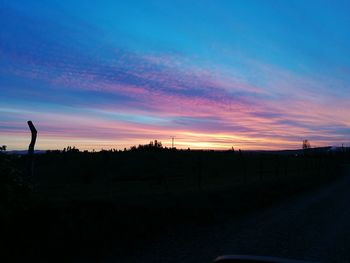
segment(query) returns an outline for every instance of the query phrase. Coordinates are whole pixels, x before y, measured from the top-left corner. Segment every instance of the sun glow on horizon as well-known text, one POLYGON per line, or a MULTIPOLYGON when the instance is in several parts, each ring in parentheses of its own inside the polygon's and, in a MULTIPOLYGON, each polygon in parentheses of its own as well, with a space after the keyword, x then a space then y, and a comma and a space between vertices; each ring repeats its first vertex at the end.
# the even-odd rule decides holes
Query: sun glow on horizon
POLYGON ((129 3, 111 2, 104 4, 82 1, 65 1, 42 3, 18 0, 0 4, 0 22, 3 32, 0 36, 0 144, 5 144, 10 149, 26 149, 28 142, 27 120, 32 120, 39 130, 38 149, 62 149, 68 145, 89 150, 117 148, 122 149, 156 139, 171 147, 171 136, 175 136, 176 146, 183 149, 245 149, 249 150, 294 149, 299 148, 303 139, 309 139, 314 146, 323 146, 348 144, 350 134, 349 52, 350 36, 350 23, 343 11, 350 7, 346 2, 329 5, 323 2, 316 5, 297 0, 294 4, 256 1, 230 1, 217 3, 198 1, 168 4, 163 1, 129 3), (316 26, 321 19, 324 23, 322 31, 316 26))

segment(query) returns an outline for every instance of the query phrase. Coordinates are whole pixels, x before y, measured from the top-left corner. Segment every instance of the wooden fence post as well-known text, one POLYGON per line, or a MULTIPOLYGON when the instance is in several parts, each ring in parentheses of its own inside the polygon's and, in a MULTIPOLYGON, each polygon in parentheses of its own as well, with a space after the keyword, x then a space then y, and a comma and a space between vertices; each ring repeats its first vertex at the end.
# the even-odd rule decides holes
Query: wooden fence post
POLYGON ((29 171, 29 175, 32 177, 34 174, 34 149, 36 141, 37 135, 37 131, 34 125, 33 125, 32 121, 29 121, 27 122, 31 132, 31 141, 29 145, 28 151, 29 171))

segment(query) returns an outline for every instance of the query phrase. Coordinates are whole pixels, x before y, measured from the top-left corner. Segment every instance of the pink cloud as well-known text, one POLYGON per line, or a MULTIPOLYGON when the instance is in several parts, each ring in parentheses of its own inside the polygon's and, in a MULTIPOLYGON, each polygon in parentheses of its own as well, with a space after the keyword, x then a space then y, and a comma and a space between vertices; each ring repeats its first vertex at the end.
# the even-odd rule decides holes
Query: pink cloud
POLYGON ((22 128, 20 121, 30 118, 37 120, 41 137, 47 145, 57 139, 64 144, 75 142, 77 146, 92 145, 96 147, 99 143, 105 146, 109 144, 119 147, 147 142, 152 139, 160 139, 168 143, 170 136, 177 136, 178 145, 184 148, 191 147, 215 148, 219 149, 235 147, 250 149, 275 148, 295 148, 300 146, 300 141, 305 138, 316 138, 312 141, 319 146, 338 143, 347 139, 343 133, 337 134, 328 127, 349 128, 350 104, 346 98, 341 99, 330 92, 326 93, 328 97, 317 93, 319 88, 326 89, 325 84, 317 80, 282 69, 260 63, 251 63, 260 73, 266 75, 265 81, 259 85, 254 85, 232 73, 228 74, 229 68, 222 71, 192 64, 187 59, 180 56, 145 56, 140 58, 136 55, 132 59, 138 60, 134 68, 127 65, 131 55, 127 54, 124 60, 107 65, 86 66, 78 64, 68 65, 52 64, 52 68, 58 67, 64 69, 53 74, 44 66, 34 65, 31 70, 17 69, 13 73, 26 78, 39 79, 52 85, 55 89, 87 91, 95 91, 105 95, 123 95, 131 100, 120 104, 90 102, 77 105, 78 111, 75 115, 73 107, 69 114, 61 112, 58 106, 56 112, 29 112, 11 113, 14 121, 0 123, 5 128, 0 131, 0 136, 11 141, 27 134, 26 128, 22 128), (130 116, 134 115, 143 118, 164 120, 166 124, 149 121, 128 120, 118 117, 114 119, 109 116, 114 114, 130 116), (118 72, 120 65, 124 72, 118 72))

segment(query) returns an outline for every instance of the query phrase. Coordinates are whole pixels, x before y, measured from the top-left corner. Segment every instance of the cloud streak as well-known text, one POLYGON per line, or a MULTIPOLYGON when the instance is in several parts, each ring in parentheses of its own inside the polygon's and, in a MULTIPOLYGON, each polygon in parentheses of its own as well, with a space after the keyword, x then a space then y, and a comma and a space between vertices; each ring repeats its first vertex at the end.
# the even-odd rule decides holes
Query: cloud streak
POLYGON ((209 62, 181 52, 141 52, 116 46, 112 43, 102 43, 98 41, 101 32, 93 29, 93 35, 75 32, 71 27, 48 20, 42 21, 10 8, 0 9, 2 25, 6 23, 5 32, 0 38, 1 67, 0 72, 0 88, 5 100, 0 105, 0 136, 1 142, 17 149, 25 147, 24 137, 28 134, 25 121, 30 118, 37 124, 40 135, 38 142, 40 148, 59 148, 71 144, 87 149, 110 148, 122 148, 160 138, 165 144, 170 144, 170 136, 176 136, 177 146, 183 148, 198 148, 227 149, 232 147, 246 149, 275 149, 299 147, 302 139, 307 138, 316 146, 339 144, 348 141, 350 126, 350 105, 348 97, 339 97, 339 90, 331 91, 332 85, 343 85, 331 78, 317 78, 313 75, 293 71, 267 63, 245 58, 240 62, 254 74, 254 78, 235 65, 219 64, 213 65, 209 62))

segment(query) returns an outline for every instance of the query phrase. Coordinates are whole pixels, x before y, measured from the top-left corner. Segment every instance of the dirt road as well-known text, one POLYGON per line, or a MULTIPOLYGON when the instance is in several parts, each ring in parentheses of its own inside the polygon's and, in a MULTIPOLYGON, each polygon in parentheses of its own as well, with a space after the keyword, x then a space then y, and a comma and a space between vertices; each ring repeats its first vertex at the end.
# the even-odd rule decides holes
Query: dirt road
POLYGON ((307 260, 319 262, 350 262, 350 176, 345 176, 330 184, 307 194, 291 198, 272 207, 233 219, 229 218, 218 218, 214 225, 184 225, 165 234, 160 238, 150 243, 144 248, 135 252, 131 255, 117 256, 111 255, 106 258, 106 262, 196 262, 211 262, 216 256, 226 254, 247 254, 254 255, 275 256, 293 259, 307 260))

